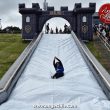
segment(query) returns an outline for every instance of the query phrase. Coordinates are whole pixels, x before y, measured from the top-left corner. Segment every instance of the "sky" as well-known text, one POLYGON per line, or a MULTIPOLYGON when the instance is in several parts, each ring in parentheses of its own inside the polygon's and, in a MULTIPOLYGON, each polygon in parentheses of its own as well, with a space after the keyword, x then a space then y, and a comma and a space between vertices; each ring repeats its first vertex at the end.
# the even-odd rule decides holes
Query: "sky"
MULTIPOLYGON (((41 8, 43 7, 43 4, 44 0, 0 0, 0 16, 2 27, 3 28, 7 27, 8 26, 16 26, 21 28, 22 24, 22 17, 19 13, 18 6, 19 3, 25 3, 26 7, 28 8, 32 7, 32 3, 39 3, 41 8)), ((73 10, 74 8, 74 4, 77 3, 82 3, 82 7, 88 7, 90 2, 93 2, 91 3, 95 2, 96 4, 96 11, 98 11, 101 5, 105 3, 110 3, 110 0, 47 0, 47 1, 49 5, 50 6, 54 6, 56 10, 60 10, 60 7, 63 6, 68 6, 69 10, 73 10)), ((55 18, 54 21, 55 23, 55 18)))

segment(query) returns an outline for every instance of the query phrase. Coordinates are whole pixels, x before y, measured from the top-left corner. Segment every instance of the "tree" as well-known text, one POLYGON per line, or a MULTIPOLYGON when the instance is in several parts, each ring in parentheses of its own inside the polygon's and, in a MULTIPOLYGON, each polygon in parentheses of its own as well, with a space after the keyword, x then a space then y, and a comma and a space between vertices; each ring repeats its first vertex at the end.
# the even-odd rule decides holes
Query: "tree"
POLYGON ((21 29, 19 27, 13 26, 15 27, 11 26, 7 26, 7 27, 0 31, 3 33, 12 33, 16 34, 17 33, 21 33, 21 29))

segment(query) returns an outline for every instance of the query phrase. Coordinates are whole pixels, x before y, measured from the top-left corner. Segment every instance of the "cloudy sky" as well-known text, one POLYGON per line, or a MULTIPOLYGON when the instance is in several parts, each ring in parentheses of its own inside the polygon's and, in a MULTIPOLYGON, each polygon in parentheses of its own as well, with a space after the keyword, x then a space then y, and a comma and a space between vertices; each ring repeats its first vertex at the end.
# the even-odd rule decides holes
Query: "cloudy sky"
MULTIPOLYGON (((6 27, 7 26, 17 26, 21 28, 21 16, 18 11, 18 4, 21 3, 25 3, 26 5, 26 7, 31 7, 32 5, 32 3, 39 3, 41 8, 43 7, 43 4, 44 0, 0 0, 0 19, 2 19, 2 28, 6 27)), ((110 0, 47 0, 47 1, 49 5, 50 6, 54 6, 56 10, 59 10, 60 8, 60 6, 68 6, 69 8, 69 10, 73 10, 74 6, 74 3, 79 3, 81 2, 83 7, 85 7, 89 5, 89 2, 96 2, 96 8, 97 12, 99 8, 102 4, 106 3, 110 3, 110 0)))

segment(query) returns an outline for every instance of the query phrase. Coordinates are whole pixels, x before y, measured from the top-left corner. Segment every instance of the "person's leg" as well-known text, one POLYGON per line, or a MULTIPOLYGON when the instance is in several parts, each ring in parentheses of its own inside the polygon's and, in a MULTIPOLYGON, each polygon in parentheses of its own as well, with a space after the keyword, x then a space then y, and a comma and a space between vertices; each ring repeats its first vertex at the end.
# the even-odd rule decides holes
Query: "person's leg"
POLYGON ((57 74, 57 73, 56 73, 50 78, 55 79, 57 74))
POLYGON ((64 76, 64 73, 56 73, 50 78, 55 79, 56 78, 57 79, 64 76))
POLYGON ((56 79, 57 79, 64 76, 64 73, 56 73, 56 79))

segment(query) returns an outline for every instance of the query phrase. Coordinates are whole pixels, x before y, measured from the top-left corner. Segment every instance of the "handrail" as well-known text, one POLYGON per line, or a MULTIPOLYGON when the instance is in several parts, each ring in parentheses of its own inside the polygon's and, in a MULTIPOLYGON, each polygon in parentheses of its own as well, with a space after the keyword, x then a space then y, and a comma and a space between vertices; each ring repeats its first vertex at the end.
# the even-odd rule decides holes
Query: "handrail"
POLYGON ((76 43, 78 47, 81 52, 82 55, 83 53, 83 57, 86 57, 84 58, 87 64, 89 65, 90 69, 92 69, 93 73, 96 78, 98 82, 101 86, 106 95, 107 95, 108 99, 110 99, 110 75, 109 74, 104 68, 97 60, 89 50, 85 44, 77 38, 75 34, 73 33, 75 32, 71 32, 72 35, 74 40, 75 40, 76 43))
POLYGON ((15 62, 13 64, 5 74, 1 80, 0 81, 0 104, 7 100, 16 83, 19 78, 21 75, 26 66, 30 59, 33 53, 37 47, 37 46, 39 43, 43 35, 43 33, 40 33, 38 37, 37 38, 32 40, 30 43, 25 49, 15 62))
POLYGON ((104 36, 98 31, 97 32, 97 37, 99 37, 99 38, 105 46, 106 47, 109 52, 110 50, 110 45, 107 41, 107 38, 104 36))

